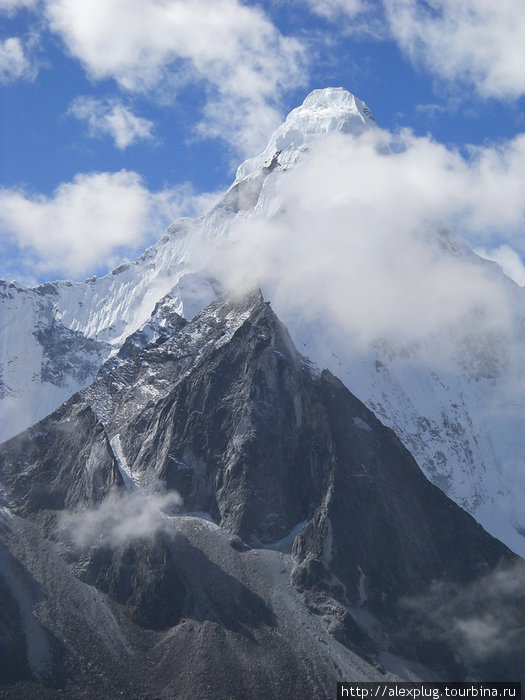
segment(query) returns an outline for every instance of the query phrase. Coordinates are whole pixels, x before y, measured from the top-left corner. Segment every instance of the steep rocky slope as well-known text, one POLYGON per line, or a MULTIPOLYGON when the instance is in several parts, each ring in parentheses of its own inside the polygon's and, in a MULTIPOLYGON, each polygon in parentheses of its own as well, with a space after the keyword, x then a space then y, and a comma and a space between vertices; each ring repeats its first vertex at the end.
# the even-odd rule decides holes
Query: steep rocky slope
POLYGON ((287 332, 258 292, 242 300, 216 300, 188 323, 173 312, 163 334, 147 343, 139 333, 102 370, 94 383, 38 424, 0 447, 0 482, 2 487, 0 595, 2 599, 2 690, 7 697, 96 695, 142 697, 333 697, 337 680, 424 679, 520 679, 524 664, 522 562, 428 481, 398 439, 328 371, 317 372, 295 349, 287 332))

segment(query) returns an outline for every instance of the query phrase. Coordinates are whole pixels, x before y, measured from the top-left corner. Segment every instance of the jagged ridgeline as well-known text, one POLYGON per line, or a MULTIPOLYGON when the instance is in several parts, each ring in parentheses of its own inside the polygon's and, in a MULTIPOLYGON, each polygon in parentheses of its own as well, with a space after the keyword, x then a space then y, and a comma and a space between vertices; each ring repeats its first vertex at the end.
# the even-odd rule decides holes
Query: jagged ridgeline
POLYGON ((35 426, 4 443, 0 449, 0 480, 3 489, 0 528, 0 692, 5 697, 22 697, 333 698, 340 680, 521 680, 525 666, 523 563, 427 480, 400 441, 329 371, 317 372, 295 348, 288 333, 258 291, 243 299, 214 301, 188 322, 173 311, 153 341, 134 333, 88 387, 35 426))

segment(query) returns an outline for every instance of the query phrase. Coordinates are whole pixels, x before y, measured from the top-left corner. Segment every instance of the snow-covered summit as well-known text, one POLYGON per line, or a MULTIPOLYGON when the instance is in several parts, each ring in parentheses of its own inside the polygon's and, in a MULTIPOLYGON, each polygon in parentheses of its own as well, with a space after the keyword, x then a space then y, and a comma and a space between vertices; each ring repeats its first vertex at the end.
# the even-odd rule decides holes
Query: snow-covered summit
POLYGON ((359 135, 376 123, 370 110, 364 102, 342 87, 330 87, 312 91, 305 99, 302 105, 292 110, 283 124, 274 131, 265 150, 259 155, 244 162, 237 170, 237 181, 242 180, 272 163, 273 158, 278 155, 280 167, 286 167, 296 162, 299 153, 307 148, 308 144, 323 134, 335 132, 349 133, 359 135))
MULTIPOLYGON (((0 442, 47 415, 72 394, 91 383, 104 361, 116 355, 125 342, 137 346, 164 336, 173 313, 190 320, 222 292, 214 259, 222 260, 241 241, 252 241, 259 227, 250 227, 249 221, 278 221, 287 207, 286 182, 290 182, 290 168, 301 167, 302 156, 323 147, 323 136, 342 133, 358 136, 375 126, 367 105, 340 87, 313 91, 273 134, 265 151, 241 165, 236 180, 213 210, 198 219, 176 220, 158 241, 133 263, 123 265, 103 277, 82 282, 55 282, 28 290, 16 284, 0 284, 0 442)), ((494 288, 499 290, 511 322, 508 330, 499 327, 483 332, 477 321, 478 311, 465 325, 448 327, 422 345, 388 343, 388 337, 356 353, 348 344, 348 334, 340 329, 329 314, 312 314, 305 300, 302 307, 272 293, 271 279, 258 281, 298 347, 316 366, 326 368, 339 377, 383 422, 396 431, 430 479, 518 553, 525 555, 525 520, 522 505, 525 494, 523 419, 525 412, 522 371, 525 354, 525 299, 522 291, 496 268, 491 266, 494 288), (435 362, 436 350, 447 345, 447 364, 435 362)), ((455 265, 494 265, 478 258, 450 233, 440 231, 431 254, 455 265)), ((351 232, 357 246, 359 229, 351 232)))

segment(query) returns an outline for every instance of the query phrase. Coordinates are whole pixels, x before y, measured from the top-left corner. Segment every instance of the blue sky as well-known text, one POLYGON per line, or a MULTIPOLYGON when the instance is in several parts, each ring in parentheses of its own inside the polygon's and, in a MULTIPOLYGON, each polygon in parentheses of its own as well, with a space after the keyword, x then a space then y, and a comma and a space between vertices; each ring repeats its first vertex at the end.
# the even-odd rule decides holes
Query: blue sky
MULTIPOLYGON (((32 283, 64 277, 78 279, 105 272, 153 242, 174 217, 202 213, 232 181, 237 163, 263 149, 271 131, 314 87, 343 86, 368 103, 382 129, 394 132, 407 126, 419 137, 430 134, 433 140, 469 159, 469 145, 481 146, 496 155, 508 147, 509 181, 518 187, 522 149, 515 146, 525 128, 525 7, 520 0, 302 0, 247 2, 231 0, 0 0, 0 74, 1 106, 0 139, 0 276, 32 283)), ((518 279, 521 274, 523 210, 517 205, 508 241, 503 232, 484 242, 487 255, 506 256, 518 279)))

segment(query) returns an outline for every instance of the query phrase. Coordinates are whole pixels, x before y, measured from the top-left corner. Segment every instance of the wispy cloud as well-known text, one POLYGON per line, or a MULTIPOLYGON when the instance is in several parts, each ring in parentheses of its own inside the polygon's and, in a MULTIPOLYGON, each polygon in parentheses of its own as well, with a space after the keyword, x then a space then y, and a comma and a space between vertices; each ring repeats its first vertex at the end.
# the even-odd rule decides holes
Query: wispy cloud
POLYGON ((428 115, 428 117, 432 119, 441 113, 448 112, 447 107, 440 104, 434 103, 427 103, 425 104, 420 104, 416 105, 416 111, 419 113, 428 115))
POLYGON ((491 0, 442 0, 430 3, 423 3, 416 0, 384 0, 386 15, 393 37, 410 59, 417 65, 422 65, 438 77, 452 83, 467 84, 483 98, 515 99, 525 94, 525 74, 522 68, 523 47, 525 43, 525 8, 522 3, 511 0, 502 0, 498 2, 491 0))
POLYGON ((117 264, 127 255, 138 255, 146 245, 157 239, 160 231, 177 217, 185 215, 198 215, 214 201, 214 194, 196 194, 188 184, 151 193, 137 172, 123 170, 115 173, 102 172, 77 175, 71 182, 61 184, 51 196, 34 195, 20 189, 0 189, 0 225, 7 239, 19 249, 18 255, 11 251, 19 263, 19 275, 24 276, 31 275, 36 270, 76 276, 95 273, 102 266, 105 271, 113 264, 117 264))
POLYGON ((259 7, 247 5, 235 0, 170 0, 160 3, 153 0, 145 0, 140 3, 124 3, 119 0, 46 0, 46 15, 50 28, 62 38, 71 55, 80 61, 91 78, 96 80, 112 78, 124 89, 132 92, 157 91, 172 99, 178 88, 190 81, 201 85, 205 100, 204 115, 199 127, 200 134, 225 138, 238 152, 251 154, 263 145, 269 133, 280 121, 279 103, 284 90, 297 85, 304 79, 305 49, 299 40, 283 36, 259 7))
POLYGON ((166 515, 178 510, 182 500, 179 493, 162 491, 146 493, 139 490, 131 492, 115 490, 109 493, 103 501, 94 508, 64 513, 59 520, 58 529, 77 546, 100 546, 116 548, 138 540, 150 539, 167 528, 168 521, 166 515))
POLYGON ((312 11, 320 16, 324 17, 331 20, 340 18, 342 14, 352 18, 356 16, 367 8, 368 3, 363 0, 307 0, 307 4, 312 11))
POLYGON ((67 113, 87 123, 90 136, 95 137, 107 135, 114 139, 116 147, 122 150, 139 141, 153 139, 154 122, 136 115, 118 99, 99 99, 87 96, 79 96, 74 100, 67 113))
POLYGON ((37 6, 39 0, 0 0, 0 11, 10 15, 15 13, 20 10, 24 8, 33 8, 37 6))
POLYGON ((525 563, 521 560, 517 560, 513 563, 502 564, 487 574, 465 585, 434 585, 427 595, 405 600, 402 604, 433 623, 430 634, 447 639, 460 656, 474 662, 484 662, 501 653, 513 652, 518 660, 525 651, 525 637, 519 611, 523 605, 525 582, 525 563))
POLYGON ((14 82, 20 80, 34 80, 38 72, 38 67, 33 55, 33 51, 35 43, 35 37, 26 41, 18 37, 10 37, 4 40, 0 40, 0 83, 5 84, 14 82))
MULTIPOLYGON (((295 0, 298 7, 303 13, 305 4, 312 13, 334 24, 337 33, 344 37, 351 35, 362 36, 381 41, 387 38, 388 33, 381 4, 373 0, 306 0, 306 3, 295 0)), ((328 35, 318 35, 317 39, 326 42, 333 42, 336 38, 333 32, 328 35)), ((314 40, 312 46, 315 51, 316 40, 314 40)))

